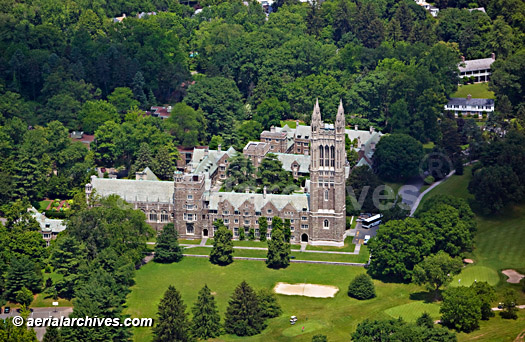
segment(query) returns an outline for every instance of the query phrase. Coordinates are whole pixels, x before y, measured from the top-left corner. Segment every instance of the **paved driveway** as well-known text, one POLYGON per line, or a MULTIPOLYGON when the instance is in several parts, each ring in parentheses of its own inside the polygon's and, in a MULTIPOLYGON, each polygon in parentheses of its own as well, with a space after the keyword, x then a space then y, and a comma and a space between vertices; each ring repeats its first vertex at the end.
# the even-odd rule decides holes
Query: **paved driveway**
POLYGON ((424 181, 420 176, 416 176, 407 181, 406 184, 401 187, 398 192, 399 196, 402 198, 402 202, 412 208, 417 199, 419 195, 419 192, 424 183, 424 181))
POLYGON ((356 234, 352 242, 353 243, 357 245, 358 244, 363 244, 364 242, 365 235, 369 235, 372 237, 376 235, 377 231, 380 226, 375 226, 371 228, 367 229, 363 228, 361 222, 357 222, 356 225, 356 234))
MULTIPOLYGON (((33 310, 29 317, 35 318, 39 318, 54 317, 59 318, 63 316, 67 317, 73 311, 72 307, 42 307, 38 308, 32 308, 33 310)), ((5 319, 9 317, 19 316, 20 314, 16 311, 13 307, 9 314, 4 314, 3 311, 0 315, 0 319, 5 319)), ((38 340, 41 341, 45 333, 45 327, 40 327, 38 328, 34 328, 38 340)))

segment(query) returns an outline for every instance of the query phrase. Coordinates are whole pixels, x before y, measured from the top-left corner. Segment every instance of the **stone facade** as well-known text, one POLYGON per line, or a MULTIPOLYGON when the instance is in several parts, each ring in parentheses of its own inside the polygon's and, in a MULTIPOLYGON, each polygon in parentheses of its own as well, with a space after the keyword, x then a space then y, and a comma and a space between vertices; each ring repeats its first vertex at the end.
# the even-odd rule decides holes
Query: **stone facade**
MULTIPOLYGON (((191 173, 176 172, 173 182, 150 180, 127 180, 103 179, 93 176, 91 182, 86 185, 86 194, 90 195, 93 190, 103 196, 114 194, 120 195, 124 200, 145 213, 147 222, 159 231, 167 222, 173 222, 181 238, 188 239, 214 236, 213 222, 221 218, 231 231, 236 239, 244 228, 246 234, 251 227, 259 234, 258 218, 264 217, 268 223, 268 237, 270 237, 272 220, 275 216, 291 220, 292 242, 307 242, 313 244, 343 245, 346 221, 345 216, 345 169, 347 162, 345 147, 345 120, 342 102, 339 106, 335 124, 323 124, 318 102, 316 102, 312 116, 311 131, 308 125, 307 146, 311 152, 310 156, 302 154, 303 162, 310 160, 309 168, 310 180, 306 193, 286 195, 268 194, 265 189, 263 193, 250 193, 218 192, 217 182, 222 179, 230 157, 236 153, 232 148, 227 151, 204 151, 202 156, 193 154, 193 165, 191 173)), ((252 146, 247 145, 249 158, 254 158, 272 151, 268 147, 270 143, 265 141, 252 146)), ((297 176, 302 165, 295 159, 290 161, 291 170, 297 176)), ((282 149, 283 144, 279 143, 277 149, 282 149)), ((283 134, 285 144, 287 134, 283 134)))

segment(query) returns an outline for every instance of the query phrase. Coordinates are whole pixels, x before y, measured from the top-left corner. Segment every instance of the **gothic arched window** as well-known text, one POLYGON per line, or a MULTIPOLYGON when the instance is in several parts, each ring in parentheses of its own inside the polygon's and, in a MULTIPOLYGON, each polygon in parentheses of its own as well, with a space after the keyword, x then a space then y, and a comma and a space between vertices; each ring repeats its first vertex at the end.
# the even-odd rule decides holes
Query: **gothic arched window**
POLYGON ((331 166, 334 167, 335 165, 335 150, 334 146, 332 146, 330 147, 331 153, 331 166))
POLYGON ((328 145, 326 145, 324 149, 325 151, 324 150, 325 163, 324 163, 326 167, 329 167, 330 165, 330 153, 328 145))
POLYGON ((330 191, 326 190, 324 192, 324 200, 327 201, 328 201, 329 197, 329 192, 330 191))
POLYGON ((324 153, 323 146, 319 146, 319 154, 320 166, 324 166, 324 153))
POLYGON ((324 226, 323 224, 324 228, 329 228, 329 221, 328 220, 324 220, 324 226))
POLYGON ((149 216, 149 220, 152 221, 157 221, 157 214, 155 210, 151 210, 149 216))

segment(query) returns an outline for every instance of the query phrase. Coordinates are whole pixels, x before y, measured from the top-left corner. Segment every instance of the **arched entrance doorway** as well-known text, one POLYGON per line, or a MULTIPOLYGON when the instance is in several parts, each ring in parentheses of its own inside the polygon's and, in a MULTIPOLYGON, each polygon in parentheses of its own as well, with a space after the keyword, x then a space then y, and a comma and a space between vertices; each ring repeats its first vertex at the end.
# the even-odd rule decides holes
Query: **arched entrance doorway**
POLYGON ((304 232, 301 236, 301 242, 308 242, 308 235, 305 233, 304 232))
POLYGON ((208 237, 208 229, 203 229, 203 237, 208 237))

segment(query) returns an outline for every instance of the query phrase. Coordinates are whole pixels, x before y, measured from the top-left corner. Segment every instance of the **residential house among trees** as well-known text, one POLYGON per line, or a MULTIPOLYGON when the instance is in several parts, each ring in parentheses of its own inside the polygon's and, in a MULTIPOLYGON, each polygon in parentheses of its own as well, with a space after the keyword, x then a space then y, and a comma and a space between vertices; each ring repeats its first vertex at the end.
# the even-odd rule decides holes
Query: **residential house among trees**
POLYGON ((464 116, 469 115, 477 115, 480 119, 483 118, 483 114, 489 115, 494 112, 494 99, 472 98, 470 94, 466 98, 451 98, 445 106, 445 111, 450 111, 454 113, 457 118, 460 115, 464 116))
POLYGON ((490 58, 470 60, 465 60, 465 57, 462 56, 462 62, 458 66, 460 73, 459 77, 462 79, 465 78, 473 77, 474 82, 485 82, 489 81, 491 73, 491 66, 495 59, 495 55, 493 52, 490 58))

